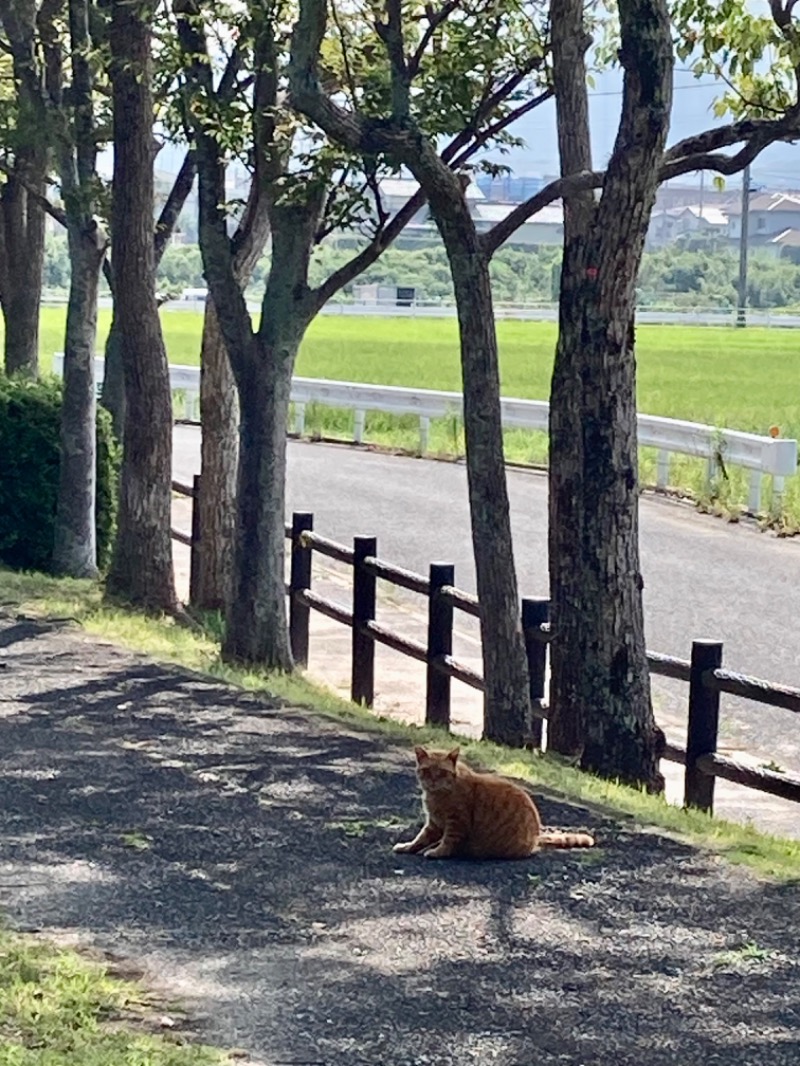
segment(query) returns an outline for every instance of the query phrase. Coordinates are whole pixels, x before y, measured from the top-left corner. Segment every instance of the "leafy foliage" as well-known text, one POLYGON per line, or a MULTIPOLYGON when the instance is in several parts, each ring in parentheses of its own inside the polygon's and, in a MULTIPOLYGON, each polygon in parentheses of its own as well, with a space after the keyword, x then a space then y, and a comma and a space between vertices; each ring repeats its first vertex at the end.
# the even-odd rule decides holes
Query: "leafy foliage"
POLYGON ((689 62, 697 77, 711 74, 721 79, 727 87, 715 104, 717 116, 730 114, 735 118, 774 118, 789 110, 797 98, 800 63, 800 28, 792 16, 791 5, 778 2, 777 17, 753 9, 769 6, 744 4, 739 0, 679 0, 671 6, 678 59, 689 62))
MULTIPOLYGON (((14 568, 47 571, 51 566, 59 476, 61 383, 53 380, 36 382, 0 376, 0 454, 4 458, 0 467, 0 559, 14 568)), ((108 412, 97 409, 97 461, 96 519, 98 565, 102 568, 108 565, 115 528, 120 457, 108 412)))

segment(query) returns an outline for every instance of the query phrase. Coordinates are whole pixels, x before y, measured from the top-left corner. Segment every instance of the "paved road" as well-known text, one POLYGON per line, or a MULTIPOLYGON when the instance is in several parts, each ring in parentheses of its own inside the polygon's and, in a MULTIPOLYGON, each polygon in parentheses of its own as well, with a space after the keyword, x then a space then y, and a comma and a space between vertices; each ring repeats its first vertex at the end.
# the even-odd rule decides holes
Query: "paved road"
MULTIPOLYGON (((779 539, 745 524, 731 525, 696 512, 689 506, 649 495, 641 500, 641 542, 648 648, 688 659, 693 637, 724 640, 724 662, 728 668, 800 687, 800 539, 779 539)), ((424 573, 432 560, 455 563, 457 585, 475 591, 469 532, 466 475, 463 465, 364 452, 350 447, 291 441, 289 445, 288 509, 313 511, 317 532, 347 543, 354 534, 377 534, 380 557, 424 573)), ((547 481, 541 473, 511 470, 509 476, 513 532, 522 595, 547 596, 547 481)), ((730 700, 722 726, 730 725, 742 746, 769 754, 785 765, 800 766, 800 725, 790 713, 764 707, 743 709, 739 701, 730 700)), ((199 428, 180 425, 175 432, 175 472, 185 480, 199 469, 199 428)), ((685 705, 686 687, 658 679, 654 684, 659 700, 685 705)))

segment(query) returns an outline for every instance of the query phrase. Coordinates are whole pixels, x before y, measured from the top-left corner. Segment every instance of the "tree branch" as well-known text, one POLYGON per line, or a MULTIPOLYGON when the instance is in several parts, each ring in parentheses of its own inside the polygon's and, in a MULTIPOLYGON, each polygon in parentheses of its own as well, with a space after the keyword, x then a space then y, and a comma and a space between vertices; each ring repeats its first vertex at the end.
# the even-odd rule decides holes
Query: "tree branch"
POLYGON ((605 172, 588 171, 575 175, 555 179, 526 201, 518 205, 507 216, 479 238, 483 252, 489 258, 526 222, 534 215, 556 200, 584 191, 601 187, 605 178, 605 172))
MULTIPOLYGON (((528 200, 520 204, 504 219, 480 237, 483 250, 489 257, 525 223, 539 211, 556 200, 579 191, 602 187, 605 179, 605 172, 593 171, 554 180, 528 200)), ((697 152, 674 159, 670 158, 672 152, 666 152, 659 173, 659 183, 699 170, 708 170, 728 176, 739 172, 778 138, 770 137, 763 129, 761 136, 755 137, 738 152, 731 155, 712 152, 697 152)), ((692 141, 703 143, 706 135, 700 135, 692 141)), ((712 142, 716 130, 710 130, 708 141, 712 142)))
POLYGON ((35 200, 49 216, 66 229, 67 223, 66 211, 53 204, 25 179, 15 168, 4 161, 0 159, 0 171, 9 177, 13 177, 21 183, 26 190, 27 194, 35 200))
POLYGON ((343 147, 362 155, 392 154, 409 142, 410 134, 407 129, 398 129, 385 122, 368 121, 336 105, 321 87, 319 77, 319 56, 327 24, 327 0, 305 0, 300 5, 299 14, 292 33, 291 54, 288 71, 291 106, 307 117, 343 147))
POLYGON ((362 251, 327 278, 311 295, 315 314, 338 292, 367 269, 396 238, 426 201, 426 197, 422 189, 418 190, 362 251))
POLYGON ((437 12, 427 5, 425 12, 428 20, 428 24, 421 37, 419 44, 407 62, 407 75, 410 83, 419 71, 424 54, 436 31, 462 3, 464 0, 447 0, 437 12))
POLYGON ((410 88, 409 74, 405 56, 405 46, 403 29, 402 0, 385 0, 387 19, 386 24, 376 20, 375 29, 385 45, 390 65, 392 119, 403 124, 408 120, 410 113, 410 88))
POLYGON ((700 170, 709 170, 724 175, 732 175, 740 172, 774 141, 766 138, 754 138, 737 153, 730 155, 719 153, 697 153, 662 165, 659 175, 659 182, 700 170))
POLYGON ((196 159, 193 151, 189 150, 186 154, 156 224, 154 238, 154 247, 156 266, 159 263, 168 244, 180 214, 193 185, 197 171, 196 159))
POLYGON ((779 119, 746 119, 708 130, 680 141, 667 150, 664 158, 667 163, 675 162, 686 156, 704 154, 739 143, 763 137, 768 139, 769 143, 782 140, 792 140, 800 135, 800 115, 794 107, 788 114, 779 119))

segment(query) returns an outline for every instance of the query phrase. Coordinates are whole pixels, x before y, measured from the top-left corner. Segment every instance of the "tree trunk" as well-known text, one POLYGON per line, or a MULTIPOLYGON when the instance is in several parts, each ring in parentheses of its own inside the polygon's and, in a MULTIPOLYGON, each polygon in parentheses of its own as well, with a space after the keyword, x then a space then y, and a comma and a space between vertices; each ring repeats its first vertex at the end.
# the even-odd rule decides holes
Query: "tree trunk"
MULTIPOLYGON (((598 207, 584 200, 567 204, 559 331, 550 402, 550 560, 552 625, 554 632, 548 741, 552 749, 578 758, 583 768, 660 791, 664 785, 658 766, 664 739, 653 718, 645 645, 638 535, 638 463, 633 316, 635 287, 668 127, 671 96, 672 53, 667 12, 663 0, 629 0, 620 4, 622 38, 621 59, 625 72, 622 119, 598 207)), ((582 0, 559 0, 551 6, 557 93, 559 78, 573 88, 573 101, 585 97, 585 74, 570 42, 583 39, 582 0)), ((564 172, 584 167, 588 155, 588 127, 581 103, 571 108, 568 90, 557 96, 561 147, 564 172)))
MULTIPOLYGON (((235 515, 239 454, 239 403, 236 385, 220 321, 211 296, 206 301, 202 346, 200 398, 201 414, 201 481, 199 505, 202 544, 197 572, 197 590, 194 605, 200 609, 225 610, 230 602, 233 577, 233 548, 235 536, 235 515)), ((269 234, 268 200, 263 183, 254 174, 243 215, 232 242, 235 253, 230 264, 238 289, 243 293, 262 254, 269 234)), ((243 320, 237 331, 250 327, 246 303, 240 309, 243 320)))
MULTIPOLYGON (((41 205, 28 191, 18 177, 10 176, 6 182, 0 204, 3 231, 2 242, 5 264, 0 292, 5 325, 4 338, 4 355, 6 374, 22 372, 34 377, 38 375, 39 359, 39 325, 45 238, 45 212, 41 205)), ((28 176, 43 196, 46 188, 40 174, 28 176)))
POLYGON ((65 338, 63 396, 61 415, 59 484, 54 540, 53 567, 55 572, 75 577, 93 577, 97 575, 95 504, 96 465, 96 398, 94 364, 100 267, 104 254, 104 240, 98 240, 96 228, 87 234, 71 223, 68 232, 71 274, 65 338))
POLYGON ((464 405, 464 425, 472 539, 479 601, 485 693, 484 732, 486 739, 521 747, 530 733, 530 706, 527 664, 513 551, 503 443, 498 352, 488 262, 480 246, 459 178, 429 150, 419 167, 409 164, 428 195, 432 213, 444 241, 453 280, 459 325, 464 405))
POLYGON ((264 665, 288 671, 293 667, 286 620, 285 571, 285 495, 286 439, 292 373, 298 345, 294 343, 268 349, 259 337, 254 344, 255 352, 238 363, 237 376, 241 409, 239 471, 233 596, 229 608, 223 654, 226 659, 264 665))
POLYGON ((226 610, 231 597, 239 456, 239 405, 235 380, 211 297, 206 301, 201 357, 200 402, 202 427, 201 446, 201 490, 199 499, 201 540, 198 586, 193 605, 204 610, 226 610))
POLYGON ((114 170, 111 213, 114 242, 113 269, 116 316, 120 335, 127 411, 125 422, 118 528, 107 590, 149 610, 177 611, 172 554, 171 519, 172 406, 167 359, 156 300, 153 231, 154 210, 152 69, 148 4, 114 0, 110 28, 112 95, 114 115, 114 170))
MULTIPOLYGON (((125 405, 124 374, 116 315, 112 310, 112 319, 105 349, 105 371, 100 403, 111 413, 116 438, 121 442, 124 437, 125 405)), ((154 236, 155 269, 157 269, 193 185, 196 172, 193 153, 189 151, 186 155, 156 224, 154 236)), ((110 265, 106 264, 104 272, 113 296, 113 271, 110 265)))
POLYGON ((104 356, 105 362, 103 383, 100 402, 111 414, 114 431, 118 440, 122 441, 124 437, 125 414, 126 410, 124 384, 124 371, 122 357, 122 348, 116 312, 112 309, 112 319, 106 342, 104 356))

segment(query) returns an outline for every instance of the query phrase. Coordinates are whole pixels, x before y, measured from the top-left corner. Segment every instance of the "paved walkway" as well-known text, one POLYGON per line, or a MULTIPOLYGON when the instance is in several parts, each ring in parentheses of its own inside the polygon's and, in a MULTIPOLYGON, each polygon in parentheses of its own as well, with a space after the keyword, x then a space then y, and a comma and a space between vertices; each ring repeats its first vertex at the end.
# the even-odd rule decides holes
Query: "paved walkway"
POLYGON ((131 960, 198 1010, 205 1039, 242 1047, 264 1066, 455 1066, 459 1064, 626 1066, 709 1063, 725 1066, 795 1066, 800 1059, 800 970, 797 954, 800 902, 797 886, 772 886, 672 839, 536 794, 548 824, 592 827, 601 846, 590 852, 544 854, 520 863, 431 862, 392 855, 391 844, 413 827, 419 814, 409 752, 368 734, 136 657, 79 632, 0 615, 0 905, 15 924, 68 931, 83 942, 131 960))

